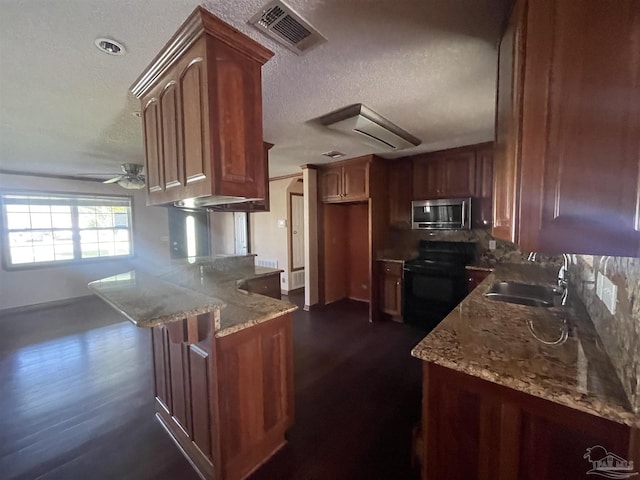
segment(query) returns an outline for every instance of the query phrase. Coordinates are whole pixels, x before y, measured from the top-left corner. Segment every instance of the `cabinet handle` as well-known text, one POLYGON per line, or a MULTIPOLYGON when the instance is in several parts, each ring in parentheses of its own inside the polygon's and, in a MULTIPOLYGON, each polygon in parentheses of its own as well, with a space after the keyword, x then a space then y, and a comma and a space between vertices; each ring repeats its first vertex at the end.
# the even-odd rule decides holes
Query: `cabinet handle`
POLYGON ((389 273, 390 272, 390 268, 386 268, 386 272, 389 273))

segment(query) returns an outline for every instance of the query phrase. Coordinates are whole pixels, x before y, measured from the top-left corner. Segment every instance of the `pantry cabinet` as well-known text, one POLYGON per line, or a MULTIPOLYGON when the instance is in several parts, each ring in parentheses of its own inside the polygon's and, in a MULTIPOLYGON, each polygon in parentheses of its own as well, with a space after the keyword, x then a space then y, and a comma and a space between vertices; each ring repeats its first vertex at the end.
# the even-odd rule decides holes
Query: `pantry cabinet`
POLYGON ((262 122, 261 67, 274 54, 199 6, 135 82, 131 90, 141 101, 141 114, 143 125, 147 182, 147 205, 165 204, 197 197, 220 196, 265 199, 268 195, 268 172, 263 153, 262 122))
POLYGON ((522 250, 628 256, 640 256, 640 159, 640 62, 640 39, 637 27, 640 5, 637 1, 543 0, 526 2, 516 1, 511 20, 500 43, 496 140, 497 144, 494 172, 494 236, 516 242, 522 250))

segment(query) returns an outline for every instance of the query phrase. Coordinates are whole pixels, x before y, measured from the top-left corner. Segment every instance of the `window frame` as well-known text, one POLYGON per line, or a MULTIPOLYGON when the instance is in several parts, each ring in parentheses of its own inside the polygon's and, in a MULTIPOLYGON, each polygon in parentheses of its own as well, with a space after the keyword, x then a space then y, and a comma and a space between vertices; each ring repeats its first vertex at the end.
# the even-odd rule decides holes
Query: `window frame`
MULTIPOLYGON (((46 191, 26 189, 1 189, 0 194, 0 248, 2 255, 2 269, 6 271, 27 270, 88 264, 112 261, 130 260, 136 258, 135 247, 135 201, 134 196, 83 192, 53 191, 46 191), (79 199, 105 199, 114 198, 129 202, 129 239, 130 253, 126 255, 120 255, 84 258, 75 258, 78 254, 77 247, 80 242, 73 241, 74 259, 26 263, 12 264, 9 235, 11 231, 8 227, 5 215, 5 199, 6 195, 17 195, 39 197, 63 197, 79 199)), ((61 230, 72 230, 72 236, 79 235, 82 230, 78 223, 79 217, 77 213, 72 218, 72 224, 70 228, 64 228, 61 230)), ((40 229, 28 229, 34 231, 40 229)))

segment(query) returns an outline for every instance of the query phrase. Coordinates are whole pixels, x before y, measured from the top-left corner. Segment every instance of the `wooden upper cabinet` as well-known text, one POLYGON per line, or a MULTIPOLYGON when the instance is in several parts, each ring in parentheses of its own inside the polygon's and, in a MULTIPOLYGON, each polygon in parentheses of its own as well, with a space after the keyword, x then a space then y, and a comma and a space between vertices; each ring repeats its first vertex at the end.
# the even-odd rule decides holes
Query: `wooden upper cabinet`
POLYGON ((476 153, 474 147, 463 147, 421 155, 415 159, 414 170, 413 195, 416 200, 439 198, 469 197, 475 195, 475 163, 476 153))
POLYGON ((474 221, 474 226, 483 227, 487 227, 492 225, 493 172, 494 150, 492 143, 488 146, 477 150, 476 157, 476 179, 475 198, 472 210, 472 214, 474 221))
MULTIPOLYGON (((528 3, 524 19, 524 2, 516 3, 515 14, 519 19, 513 58, 522 60, 522 70, 515 68, 511 78, 514 91, 510 98, 515 100, 510 116, 504 114, 499 100, 504 97, 498 90, 498 145, 506 145, 510 163, 504 167, 501 156, 495 172, 511 167, 515 181, 511 182, 515 207, 513 237, 523 250, 629 256, 640 256, 640 158, 640 51, 640 34, 637 27, 640 16, 640 3, 634 0, 596 2, 588 0, 541 0, 528 3), (522 46, 516 43, 524 37, 522 46)), ((495 196, 503 188, 496 183, 495 196)))
POLYGON ((389 213, 389 226, 399 229, 411 229, 411 203, 413 196, 412 184, 413 168, 413 163, 411 159, 398 159, 389 162, 387 171, 388 187, 389 191, 388 195, 389 213))
POLYGON ((264 160, 262 130, 261 66, 274 54, 259 44, 217 18, 199 6, 132 86, 131 91, 141 100, 143 107, 142 118, 144 126, 148 204, 163 204, 200 197, 217 196, 242 197, 267 200, 268 192, 268 166, 264 160))
POLYGON ((322 200, 325 202, 333 202, 342 200, 342 182, 343 178, 342 171, 342 167, 338 166, 339 167, 323 167, 319 174, 320 180, 320 189, 322 200))
POLYGON ((357 162, 348 163, 343 166, 343 199, 347 201, 357 201, 369 199, 369 163, 365 161, 355 161, 357 162))
POLYGON ((353 159, 320 167, 319 173, 320 191, 321 200, 326 203, 366 201, 369 197, 369 169, 371 156, 353 159))
POLYGON ((525 13, 524 1, 515 4, 508 24, 499 44, 498 84, 496 114, 496 142, 493 166, 493 224, 492 233, 494 237, 517 243, 518 239, 516 226, 518 222, 518 201, 517 194, 520 178, 519 174, 520 160, 519 150, 520 126, 519 122, 522 105, 522 94, 521 89, 524 47, 525 13))

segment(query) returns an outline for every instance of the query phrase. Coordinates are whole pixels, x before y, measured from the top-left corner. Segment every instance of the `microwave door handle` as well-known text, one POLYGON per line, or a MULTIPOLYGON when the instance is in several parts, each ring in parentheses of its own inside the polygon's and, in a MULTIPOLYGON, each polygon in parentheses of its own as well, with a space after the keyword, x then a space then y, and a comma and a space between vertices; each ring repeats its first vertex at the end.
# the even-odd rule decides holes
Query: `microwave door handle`
POLYGON ((463 201, 462 204, 462 210, 461 219, 462 227, 466 226, 466 220, 465 222, 466 212, 466 201, 463 201))

